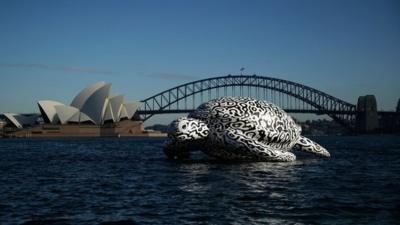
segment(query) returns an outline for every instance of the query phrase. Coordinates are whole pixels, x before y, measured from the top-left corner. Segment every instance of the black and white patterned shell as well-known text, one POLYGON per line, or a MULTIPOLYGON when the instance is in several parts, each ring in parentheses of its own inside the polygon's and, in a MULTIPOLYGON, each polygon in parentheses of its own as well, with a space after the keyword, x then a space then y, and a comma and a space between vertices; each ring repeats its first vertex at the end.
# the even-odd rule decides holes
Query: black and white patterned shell
POLYGON ((320 145, 305 137, 301 136, 301 127, 284 111, 272 103, 265 101, 242 97, 223 97, 212 100, 201 105, 187 117, 183 117, 173 121, 170 125, 168 129, 169 140, 165 146, 164 151, 169 158, 184 158, 188 157, 190 152, 193 147, 197 147, 210 156, 220 159, 228 159, 274 161, 294 161, 296 158, 294 154, 290 152, 293 147, 308 152, 321 156, 326 157, 330 156, 329 152, 320 145))
POLYGON ((240 129, 244 134, 250 138, 255 138, 259 141, 278 149, 290 149, 295 145, 301 134, 301 127, 297 125, 290 115, 277 106, 266 101, 243 97, 223 97, 212 100, 201 105, 192 113, 188 117, 200 120, 207 124, 211 134, 211 137, 222 138, 226 129, 240 129))

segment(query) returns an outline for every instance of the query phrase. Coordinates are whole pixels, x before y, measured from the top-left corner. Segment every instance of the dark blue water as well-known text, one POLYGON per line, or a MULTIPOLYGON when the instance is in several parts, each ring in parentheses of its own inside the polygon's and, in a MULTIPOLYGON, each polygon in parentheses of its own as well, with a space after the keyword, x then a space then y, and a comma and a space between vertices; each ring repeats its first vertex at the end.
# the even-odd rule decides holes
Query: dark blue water
POLYGON ((163 139, 95 139, 61 140, 0 140, 0 224, 296 224, 400 224, 400 136, 377 136, 331 137, 313 137, 330 151, 333 157, 329 160, 318 159, 306 154, 298 154, 298 160, 293 163, 218 163, 203 160, 186 163, 169 162, 162 153, 163 139))

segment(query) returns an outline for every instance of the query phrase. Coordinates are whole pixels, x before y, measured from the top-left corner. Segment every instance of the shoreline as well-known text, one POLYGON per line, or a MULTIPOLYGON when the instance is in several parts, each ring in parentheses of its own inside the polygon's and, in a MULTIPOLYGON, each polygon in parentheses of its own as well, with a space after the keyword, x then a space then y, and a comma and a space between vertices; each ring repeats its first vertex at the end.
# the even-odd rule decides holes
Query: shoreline
POLYGON ((7 131, 2 133, 2 138, 80 138, 115 137, 119 138, 126 137, 166 137, 167 134, 159 131, 149 130, 144 129, 143 121, 137 121, 125 120, 117 123, 104 125, 100 126, 96 125, 78 124, 55 125, 49 124, 44 124, 32 127, 21 129, 7 131))

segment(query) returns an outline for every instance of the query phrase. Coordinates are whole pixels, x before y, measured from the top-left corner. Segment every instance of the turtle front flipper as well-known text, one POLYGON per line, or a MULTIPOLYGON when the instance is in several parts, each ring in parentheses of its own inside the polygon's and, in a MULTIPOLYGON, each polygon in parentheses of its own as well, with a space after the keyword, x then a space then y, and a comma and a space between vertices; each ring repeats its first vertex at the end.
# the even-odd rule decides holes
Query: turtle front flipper
POLYGON ((294 146, 301 150, 307 152, 315 154, 319 156, 326 157, 330 157, 330 153, 323 147, 315 142, 303 136, 300 136, 300 137, 294 146))
POLYGON ((225 132, 224 139, 225 143, 225 147, 234 153, 234 154, 243 156, 243 158, 247 158, 265 161, 288 162, 296 160, 296 156, 290 152, 274 149, 269 146, 264 144, 265 143, 260 142, 253 138, 249 138, 242 130, 227 129, 225 132))

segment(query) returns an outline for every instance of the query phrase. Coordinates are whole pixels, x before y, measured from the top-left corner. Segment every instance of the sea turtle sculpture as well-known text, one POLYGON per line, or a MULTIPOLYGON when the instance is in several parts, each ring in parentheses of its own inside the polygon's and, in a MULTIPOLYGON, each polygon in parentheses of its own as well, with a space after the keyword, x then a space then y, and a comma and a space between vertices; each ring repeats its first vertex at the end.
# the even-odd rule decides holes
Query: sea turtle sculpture
POLYGON ((301 127, 284 111, 272 103, 265 101, 242 97, 221 97, 202 104, 193 112, 186 117, 179 118, 171 123, 168 128, 168 133, 169 139, 163 150, 167 156, 171 158, 185 159, 190 157, 190 151, 199 150, 214 158, 224 160, 244 160, 267 161, 294 161, 297 157, 289 151, 293 148, 316 154, 325 157, 330 157, 329 152, 318 144, 307 138, 301 135, 301 127))

